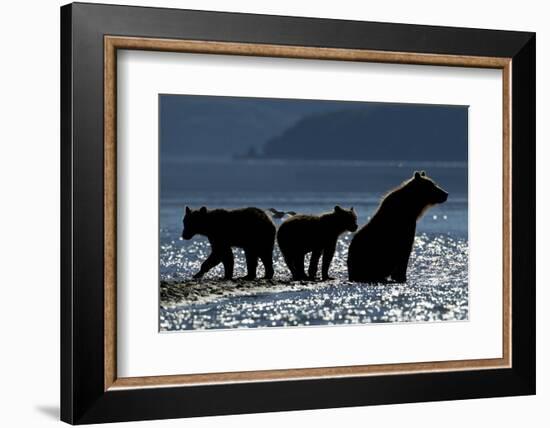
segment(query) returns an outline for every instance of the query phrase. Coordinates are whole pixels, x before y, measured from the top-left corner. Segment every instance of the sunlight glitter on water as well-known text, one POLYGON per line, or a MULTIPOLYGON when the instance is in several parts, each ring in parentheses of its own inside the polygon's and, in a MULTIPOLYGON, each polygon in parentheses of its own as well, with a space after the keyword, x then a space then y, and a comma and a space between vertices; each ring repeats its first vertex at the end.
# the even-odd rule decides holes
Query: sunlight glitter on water
MULTIPOLYGON (((307 282, 291 282, 289 273, 278 249, 274 251, 275 278, 271 281, 222 281, 223 268, 220 264, 199 281, 190 279, 210 251, 208 240, 198 237, 183 247, 177 240, 166 241, 161 245, 160 326, 161 331, 295 326, 396 322, 414 322, 464 320, 468 319, 468 244, 466 239, 440 234, 423 233, 417 236, 409 264, 407 284, 382 285, 354 283, 347 280, 347 251, 351 234, 341 236, 331 267, 331 275, 336 279, 329 281, 307 282)), ((246 265, 242 251, 235 250, 235 278, 246 275, 246 265)), ((263 267, 259 264, 258 274, 263 276, 263 267)))

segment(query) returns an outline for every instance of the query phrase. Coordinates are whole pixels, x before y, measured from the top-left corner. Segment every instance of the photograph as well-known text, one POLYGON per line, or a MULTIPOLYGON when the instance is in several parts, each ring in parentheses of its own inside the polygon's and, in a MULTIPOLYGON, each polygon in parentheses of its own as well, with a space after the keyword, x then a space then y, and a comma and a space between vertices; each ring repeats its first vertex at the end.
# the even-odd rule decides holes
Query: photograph
POLYGON ((159 94, 159 326, 160 332, 217 329, 322 326, 353 324, 455 321, 468 321, 468 106, 190 95, 159 94))
MULTIPOLYGON (((39 15, 42 40, 50 35, 56 49, 40 49, 16 63, 18 82, 59 94, 48 94, 48 107, 57 99, 59 109, 41 108, 47 115, 24 115, 6 146, 24 150, 23 168, 30 189, 18 192, 17 216, 57 200, 58 263, 38 254, 33 271, 55 273, 61 292, 52 294, 45 274, 36 289, 40 298, 24 300, 48 311, 58 308, 54 326, 35 340, 21 341, 21 331, 35 331, 26 323, 13 329, 19 343, 29 342, 32 349, 58 343, 51 357, 31 366, 33 379, 47 374, 49 386, 33 392, 35 410, 16 405, 11 420, 73 424, 251 418, 254 414, 280 427, 281 419, 321 416, 320 426, 363 420, 356 412, 368 411, 375 424, 387 423, 389 408, 399 424, 417 420, 426 426, 426 408, 439 426, 454 401, 491 415, 504 416, 493 422, 514 426, 520 414, 541 415, 537 373, 537 48, 542 36, 536 33, 537 21, 517 6, 511 13, 495 13, 494 6, 473 15, 459 8, 449 18, 416 4, 413 9, 389 7, 383 3, 343 10, 71 3, 39 15), (37 191, 36 162, 57 173, 51 191, 37 191), (23 71, 48 62, 49 54, 56 67, 43 67, 57 83, 29 78, 23 71), (50 150, 44 142, 56 139, 33 137, 49 129, 59 134, 60 150, 50 150), (36 156, 22 138, 49 152, 36 156)), ((5 284, 18 284, 29 263, 28 244, 37 240, 21 239, 22 229, 4 221, 16 238, 11 248, 23 267, 5 284)), ((35 323, 48 317, 21 317, 17 312, 6 319, 35 323)), ((21 313, 20 296, 3 299, 21 313)), ((20 85, 11 85, 21 106, 20 85)), ((471 424, 475 418, 455 420, 457 425, 471 424)))

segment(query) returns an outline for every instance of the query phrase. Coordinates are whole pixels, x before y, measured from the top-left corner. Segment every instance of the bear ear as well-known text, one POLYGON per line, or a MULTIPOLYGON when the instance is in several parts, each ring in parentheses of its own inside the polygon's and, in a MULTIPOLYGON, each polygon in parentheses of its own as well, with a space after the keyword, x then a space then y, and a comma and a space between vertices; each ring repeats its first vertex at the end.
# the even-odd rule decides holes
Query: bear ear
POLYGON ((190 214, 191 213, 191 209, 187 206, 185 208, 185 212, 186 214, 190 214))
POLYGON ((200 209, 200 213, 203 214, 205 214, 207 212, 207 208, 204 206, 203 205, 200 209))
POLYGON ((416 179, 419 179, 420 178, 420 174, 417 170, 414 175, 415 180, 416 179))
POLYGON ((427 176, 426 175, 425 171, 421 171, 420 175, 423 177, 427 176))
POLYGON ((350 209, 351 212, 355 212, 354 209, 353 205, 350 209))
POLYGON ((338 205, 337 204, 334 208, 335 213, 336 212, 340 212, 344 210, 338 205))

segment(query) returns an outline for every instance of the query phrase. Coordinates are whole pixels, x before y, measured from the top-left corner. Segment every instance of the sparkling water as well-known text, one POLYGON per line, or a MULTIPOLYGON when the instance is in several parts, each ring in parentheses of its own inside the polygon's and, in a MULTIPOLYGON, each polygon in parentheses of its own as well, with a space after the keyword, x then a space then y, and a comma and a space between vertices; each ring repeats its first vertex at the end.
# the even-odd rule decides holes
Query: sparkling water
MULTIPOLYGON (((294 191, 271 188, 268 192, 251 187, 240 192, 222 191, 192 191, 184 186, 173 189, 165 187, 161 193, 159 266, 160 286, 160 331, 349 324, 387 322, 416 322, 457 320, 468 320, 468 206, 465 180, 457 184, 456 179, 442 180, 431 174, 450 194, 448 202, 431 208, 418 222, 416 238, 410 260, 405 284, 367 284, 348 282, 347 277, 347 253, 352 234, 347 232, 340 237, 330 270, 333 281, 293 282, 276 245, 274 253, 274 280, 243 281, 238 279, 246 274, 246 264, 242 250, 235 249, 234 281, 223 281, 223 266, 219 265, 198 281, 192 278, 210 252, 210 246, 206 238, 198 236, 189 241, 181 240, 182 220, 185 206, 198 207, 204 205, 210 208, 232 208, 253 206, 264 209, 273 207, 279 210, 315 214, 331 211, 336 203, 346 208, 353 206, 358 215, 359 228, 365 224, 375 211, 385 190, 389 190, 387 182, 395 183, 394 174, 403 166, 399 164, 377 181, 377 192, 350 191, 346 192, 334 191, 313 192, 301 189, 294 191)), ((438 169, 438 176, 448 178, 457 174, 457 167, 452 165, 438 169)), ((261 261, 258 266, 258 277, 264 275, 261 261)), ((458 175, 466 176, 466 170, 458 168, 458 175)), ((281 182, 288 180, 288 176, 282 176, 281 182)))

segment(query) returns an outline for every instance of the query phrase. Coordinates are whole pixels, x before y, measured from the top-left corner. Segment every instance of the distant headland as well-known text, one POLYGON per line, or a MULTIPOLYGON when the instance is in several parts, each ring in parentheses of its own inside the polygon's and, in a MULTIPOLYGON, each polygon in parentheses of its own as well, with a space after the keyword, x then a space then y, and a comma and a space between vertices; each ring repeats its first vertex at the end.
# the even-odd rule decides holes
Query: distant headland
POLYGON ((415 105, 414 110, 400 104, 378 104, 375 109, 364 109, 352 108, 306 116, 277 136, 266 141, 262 146, 254 145, 234 157, 241 159, 338 160, 358 160, 381 161, 400 159, 414 161, 441 161, 468 162, 468 110, 463 106, 415 105))

